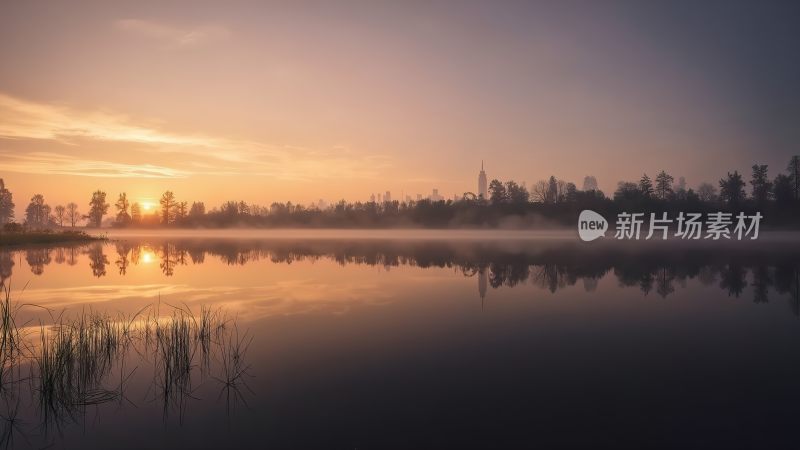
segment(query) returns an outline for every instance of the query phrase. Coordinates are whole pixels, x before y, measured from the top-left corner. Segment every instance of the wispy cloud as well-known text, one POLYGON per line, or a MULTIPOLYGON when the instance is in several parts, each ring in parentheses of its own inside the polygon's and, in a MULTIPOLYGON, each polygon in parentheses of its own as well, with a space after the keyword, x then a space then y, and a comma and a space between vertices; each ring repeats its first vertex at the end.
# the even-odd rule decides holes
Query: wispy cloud
POLYGON ((167 167, 148 164, 129 164, 107 161, 84 159, 78 159, 68 155, 46 152, 31 152, 20 154, 13 154, 0 151, 0 159, 3 163, 4 168, 11 171, 34 174, 69 175, 96 177, 166 178, 185 178, 189 174, 184 171, 167 167))
POLYGON ((24 139, 38 139, 55 140, 70 144, 70 140, 83 138, 110 141, 120 141, 137 143, 197 146, 207 144, 207 138, 173 134, 161 132, 151 127, 130 124, 130 119, 123 115, 100 111, 90 112, 77 111, 56 105, 31 102, 0 94, 0 137, 24 139))
POLYGON ((326 149, 312 149, 289 145, 277 145, 251 140, 237 139, 199 134, 169 132, 151 122, 136 121, 125 115, 113 112, 76 110, 65 106, 28 101, 0 93, 0 139, 23 141, 50 141, 62 144, 62 151, 8 152, 0 144, 0 164, 6 170, 31 173, 60 173, 89 176, 174 177, 186 177, 194 174, 219 175, 249 174, 287 180, 310 180, 334 178, 374 178, 390 164, 386 156, 357 154, 346 148, 333 146, 326 149), (151 165, 152 158, 145 158, 141 161, 131 161, 132 156, 115 157, 113 161, 106 161, 106 157, 82 157, 78 154, 85 143, 118 143, 129 148, 132 144, 139 153, 186 155, 186 158, 173 158, 175 168, 151 165))
POLYGON ((115 27, 119 30, 159 41, 171 48, 189 47, 226 39, 230 36, 230 32, 226 27, 219 25, 203 25, 188 27, 181 27, 151 20, 135 19, 122 19, 114 22, 115 27))

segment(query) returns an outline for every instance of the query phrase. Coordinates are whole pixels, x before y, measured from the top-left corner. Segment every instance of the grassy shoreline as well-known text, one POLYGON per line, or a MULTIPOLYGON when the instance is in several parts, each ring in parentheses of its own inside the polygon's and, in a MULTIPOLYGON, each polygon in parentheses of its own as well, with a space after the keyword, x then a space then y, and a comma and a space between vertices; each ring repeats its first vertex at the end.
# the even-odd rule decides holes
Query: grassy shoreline
POLYGON ((81 231, 75 231, 70 230, 66 231, 39 231, 17 232, 0 231, 0 247, 21 245, 44 244, 78 243, 82 242, 103 241, 108 239, 105 237, 97 236, 93 236, 81 231))

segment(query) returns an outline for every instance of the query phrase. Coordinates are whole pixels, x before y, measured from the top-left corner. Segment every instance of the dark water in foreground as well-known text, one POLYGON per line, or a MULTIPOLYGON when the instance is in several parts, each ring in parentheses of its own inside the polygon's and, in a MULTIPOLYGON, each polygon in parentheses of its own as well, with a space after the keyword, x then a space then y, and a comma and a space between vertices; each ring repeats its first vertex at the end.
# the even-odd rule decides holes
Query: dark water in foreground
POLYGON ((623 246, 613 242, 582 245, 570 240, 344 240, 240 239, 131 237, 117 242, 65 248, 36 248, 0 251, 0 277, 21 304, 17 321, 35 331, 27 338, 34 353, 41 324, 89 314, 114 314, 174 317, 176 307, 200 315, 201 304, 224 313, 228 327, 250 343, 242 357, 246 371, 233 395, 224 382, 225 346, 212 350, 206 368, 197 349, 188 386, 170 393, 157 350, 138 340, 126 354, 117 354, 96 385, 114 394, 106 400, 45 412, 36 376, 36 362, 17 362, 19 381, 4 387, 0 401, 5 442, 19 448, 241 448, 257 447, 294 448, 566 447, 798 448, 800 407, 800 245, 788 240, 717 246, 711 243, 623 246))

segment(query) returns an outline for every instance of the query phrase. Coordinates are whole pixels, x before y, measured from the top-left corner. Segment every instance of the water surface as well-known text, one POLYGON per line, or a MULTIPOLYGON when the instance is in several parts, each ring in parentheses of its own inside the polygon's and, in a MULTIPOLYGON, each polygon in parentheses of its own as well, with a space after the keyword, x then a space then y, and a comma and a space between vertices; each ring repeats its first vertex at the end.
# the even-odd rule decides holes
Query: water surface
POLYGON ((202 305, 221 311, 247 341, 247 388, 231 402, 219 380, 223 357, 215 355, 204 374, 196 361, 189 394, 179 402, 163 402, 154 359, 131 351, 102 381, 107 389, 124 391, 119 398, 81 408, 79 413, 54 422, 44 417, 36 388, 27 393, 23 383, 4 396, 4 417, 16 416, 12 433, 16 447, 96 448, 241 447, 464 447, 601 445, 624 447, 795 447, 799 442, 793 427, 800 409, 800 246, 790 235, 770 236, 756 242, 578 243, 572 234, 434 232, 393 238, 391 231, 364 233, 352 231, 347 234, 200 232, 188 234, 127 233, 108 243, 54 248, 36 247, 0 251, 0 277, 21 305, 19 321, 34 330, 61 317, 79 317, 90 311, 132 317, 143 309, 167 318, 177 308, 199 314, 202 305))

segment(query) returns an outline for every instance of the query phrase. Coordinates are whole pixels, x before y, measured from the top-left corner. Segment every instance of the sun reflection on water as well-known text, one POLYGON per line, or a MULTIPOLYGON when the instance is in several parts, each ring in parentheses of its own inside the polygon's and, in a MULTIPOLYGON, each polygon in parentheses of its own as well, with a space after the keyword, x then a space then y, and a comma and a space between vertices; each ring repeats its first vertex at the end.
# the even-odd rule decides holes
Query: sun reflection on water
POLYGON ((141 263, 148 264, 155 260, 155 255, 153 251, 148 249, 147 250, 143 250, 140 256, 141 263))

